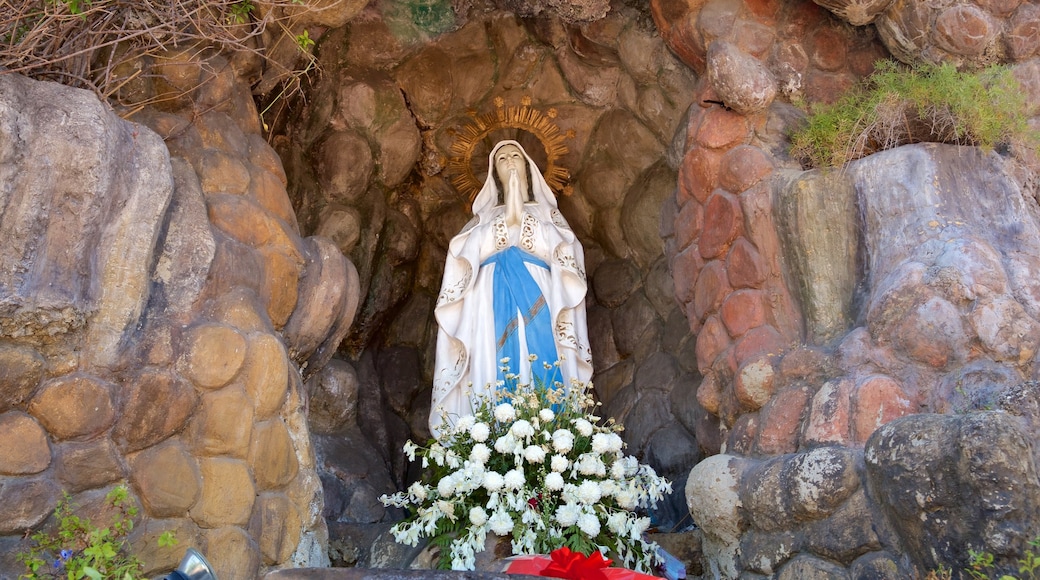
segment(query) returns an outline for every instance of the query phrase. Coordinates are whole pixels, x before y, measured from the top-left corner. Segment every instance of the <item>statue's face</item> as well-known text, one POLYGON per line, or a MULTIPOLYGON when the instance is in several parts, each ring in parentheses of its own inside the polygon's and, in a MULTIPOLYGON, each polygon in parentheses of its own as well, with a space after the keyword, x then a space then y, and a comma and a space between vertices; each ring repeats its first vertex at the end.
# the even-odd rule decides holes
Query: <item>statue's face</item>
POLYGON ((502 183, 508 188, 510 172, 515 170, 526 191, 526 160, 521 150, 515 145, 510 144, 502 147, 495 153, 494 163, 496 172, 502 183))

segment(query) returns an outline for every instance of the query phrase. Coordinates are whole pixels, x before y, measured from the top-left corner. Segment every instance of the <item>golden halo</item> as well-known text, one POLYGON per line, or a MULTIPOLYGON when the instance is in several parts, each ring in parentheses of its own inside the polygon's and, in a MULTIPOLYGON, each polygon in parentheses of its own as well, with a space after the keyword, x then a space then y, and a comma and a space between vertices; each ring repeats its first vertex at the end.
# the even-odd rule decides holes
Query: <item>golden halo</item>
POLYGON ((473 173, 472 158, 476 146, 492 131, 505 128, 521 129, 536 136, 546 152, 547 162, 542 174, 550 188, 555 192, 570 193, 570 187, 563 187, 569 177, 568 170, 556 165, 556 161, 568 151, 563 139, 574 135, 565 135, 551 119, 556 117, 556 109, 550 109, 545 113, 531 107, 531 98, 526 96, 521 99, 521 106, 505 107, 503 97, 494 98, 496 109, 492 112, 474 116, 473 121, 462 128, 451 147, 452 156, 447 165, 447 169, 453 184, 461 194, 466 195, 472 202, 484 183, 473 173))

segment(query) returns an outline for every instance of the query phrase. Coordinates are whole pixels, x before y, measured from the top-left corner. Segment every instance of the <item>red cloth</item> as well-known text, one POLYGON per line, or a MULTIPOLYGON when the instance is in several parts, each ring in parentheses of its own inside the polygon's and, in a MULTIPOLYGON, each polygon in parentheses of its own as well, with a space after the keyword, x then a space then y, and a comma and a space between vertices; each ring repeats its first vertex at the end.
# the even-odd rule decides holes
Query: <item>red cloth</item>
POLYGON ((652 580, 658 578, 623 568, 608 567, 611 561, 603 558, 599 552, 594 552, 591 557, 586 557, 582 554, 573 552, 566 548, 560 548, 552 553, 551 557, 540 555, 529 555, 513 557, 504 571, 510 574, 524 574, 575 580, 652 580))

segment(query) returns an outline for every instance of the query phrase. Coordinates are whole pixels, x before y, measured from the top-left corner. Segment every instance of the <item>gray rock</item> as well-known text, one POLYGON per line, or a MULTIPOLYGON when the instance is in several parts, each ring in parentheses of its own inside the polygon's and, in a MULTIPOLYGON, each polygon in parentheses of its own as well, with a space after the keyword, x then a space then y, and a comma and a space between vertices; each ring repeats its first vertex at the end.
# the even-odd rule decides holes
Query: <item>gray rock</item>
POLYGON ((799 555, 792 559, 782 568, 777 576, 777 580, 846 580, 850 577, 845 569, 827 560, 806 555, 799 555))
POLYGON ((659 231, 661 207, 665 199, 672 196, 675 191, 677 176, 663 160, 652 166, 637 179, 625 195, 621 216, 621 225, 626 241, 638 263, 645 269, 663 254, 663 244, 659 231))
POLYGON ((152 279, 157 282, 172 314, 187 314, 201 293, 216 252, 216 243, 210 226, 202 190, 196 173, 188 163, 178 157, 171 160, 174 187, 165 234, 160 243, 161 251, 152 279))
POLYGON ((622 305, 633 293, 639 289, 641 282, 641 273, 636 264, 629 260, 621 259, 609 259, 598 265, 592 276, 592 288, 598 303, 608 308, 613 309, 622 305))
POLYGON ((765 532, 752 530, 743 535, 740 544, 740 560, 744 569, 768 575, 775 574, 783 564, 800 551, 804 542, 801 536, 793 531, 765 532))
POLYGON ((1040 485, 1030 445, 1013 417, 1001 412, 985 412, 959 416, 913 415, 888 423, 870 437, 865 450, 867 473, 882 509, 909 555, 920 569, 929 570, 944 566, 951 570, 966 566, 965 546, 996 555, 997 573, 1005 573, 1017 569, 1016 557, 1032 539, 1040 535, 1040 485))
POLYGON ((829 517, 809 525, 805 531, 806 548, 811 552, 845 564, 851 564, 853 560, 866 553, 880 549, 881 545, 878 535, 874 530, 874 522, 875 514, 871 510, 864 492, 861 488, 855 493, 829 517))
POLYGON ((640 349, 646 350, 648 333, 655 332, 659 324, 656 314, 652 306, 643 293, 637 293, 632 296, 620 307, 611 313, 611 318, 617 352, 623 357, 635 354, 640 349))
POLYGON ((0 238, 5 240, 0 256, 0 335, 38 341, 53 341, 55 336, 80 329, 89 322, 87 333, 92 348, 85 356, 99 366, 113 366, 124 352, 120 345, 124 335, 135 328, 149 296, 152 256, 173 187, 168 151, 158 135, 146 128, 120 119, 91 93, 48 82, 33 81, 16 74, 0 75, 0 205, 7 208, 0 223, 0 238), (111 158, 131 162, 134 170, 110 162, 111 158), (50 171, 29 170, 30 166, 49 165, 50 171))
POLYGON ((340 359, 332 359, 321 371, 311 376, 307 383, 309 396, 308 421, 311 431, 321 434, 331 434, 347 426, 355 423, 357 414, 358 388, 358 378, 354 367, 349 363, 340 359))

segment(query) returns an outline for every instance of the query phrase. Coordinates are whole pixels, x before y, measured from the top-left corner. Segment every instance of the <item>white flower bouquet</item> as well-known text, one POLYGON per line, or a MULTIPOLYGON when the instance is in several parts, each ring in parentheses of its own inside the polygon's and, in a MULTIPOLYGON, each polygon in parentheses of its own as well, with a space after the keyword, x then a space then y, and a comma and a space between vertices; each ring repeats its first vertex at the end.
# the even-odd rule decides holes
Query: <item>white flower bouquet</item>
MULTIPOLYGON (((567 389, 557 381, 552 389, 539 385, 518 384, 511 390, 501 386, 491 395, 478 401, 475 414, 446 420, 442 434, 423 448, 410 441, 403 448, 410 461, 421 461, 425 476, 404 491, 382 497, 383 504, 409 509, 409 517, 391 528, 397 542, 415 546, 421 537, 440 547, 441 567, 472 571, 476 553, 483 550, 488 533, 511 537, 512 554, 548 554, 561 546, 588 555, 596 550, 637 571, 650 572, 658 562, 657 545, 643 538, 651 520, 635 510, 654 506, 671 488, 671 483, 623 452, 622 427, 611 420, 603 424, 591 411, 595 408, 589 384, 574 383, 567 389)), ((516 383, 515 374, 506 377, 516 383)))

